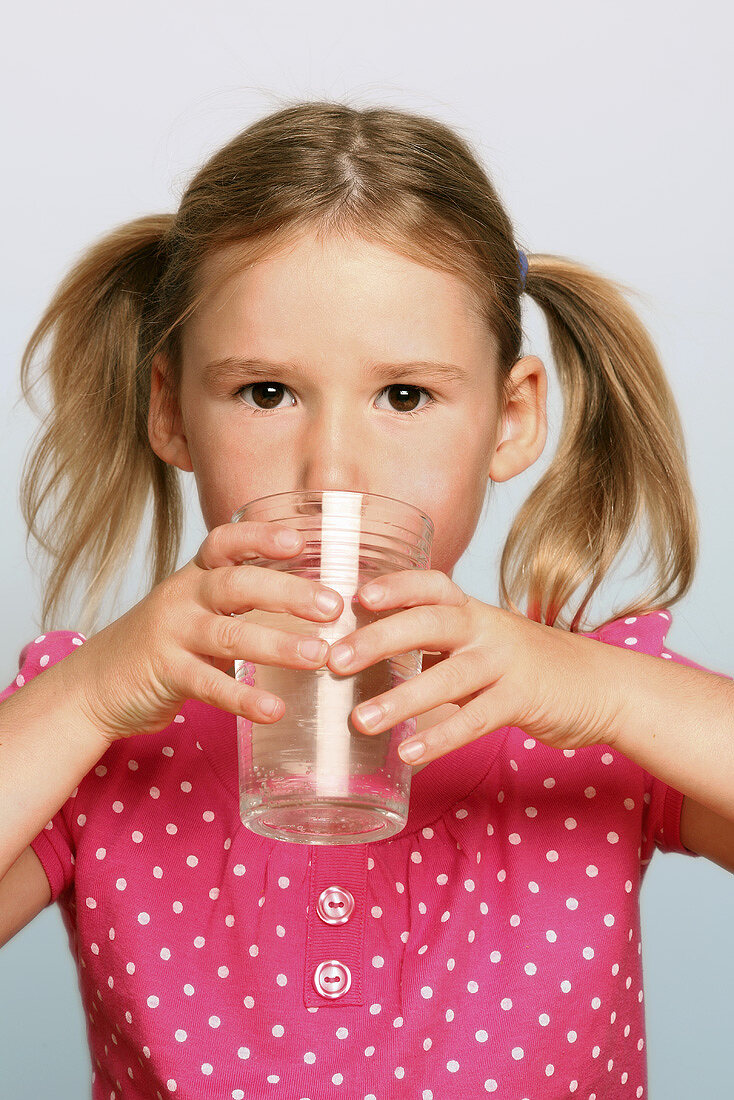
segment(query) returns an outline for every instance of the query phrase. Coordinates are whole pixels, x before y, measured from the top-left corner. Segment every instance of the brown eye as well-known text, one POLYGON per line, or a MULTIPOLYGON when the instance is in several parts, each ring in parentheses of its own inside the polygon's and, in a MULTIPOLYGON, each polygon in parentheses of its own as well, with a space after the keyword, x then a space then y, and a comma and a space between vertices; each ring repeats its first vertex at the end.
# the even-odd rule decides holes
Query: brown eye
POLYGON ((252 390, 252 396, 256 403, 256 407, 250 406, 254 412, 266 412, 275 410, 280 407, 279 400, 282 391, 288 389, 283 384, 269 381, 252 383, 241 387, 236 391, 236 397, 248 390, 252 390))
POLYGON ((395 401, 399 407, 395 411, 406 412, 415 411, 419 392, 417 387, 404 385, 395 384, 386 388, 391 394, 390 398, 391 402, 395 401))

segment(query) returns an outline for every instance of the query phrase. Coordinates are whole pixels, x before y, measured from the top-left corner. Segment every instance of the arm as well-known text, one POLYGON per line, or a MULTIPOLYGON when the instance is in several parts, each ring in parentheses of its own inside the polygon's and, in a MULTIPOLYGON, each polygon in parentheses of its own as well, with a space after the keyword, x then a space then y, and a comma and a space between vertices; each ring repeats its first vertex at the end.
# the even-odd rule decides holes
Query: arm
POLYGON ((616 662, 615 674, 618 686, 618 703, 610 745, 652 774, 684 794, 681 833, 684 845, 734 872, 734 682, 728 678, 615 646, 608 656, 616 662))
POLYGON ((0 708, 0 881, 21 854, 67 799, 73 790, 109 747, 110 743, 85 714, 79 692, 75 686, 80 649, 46 669, 3 701, 0 708))

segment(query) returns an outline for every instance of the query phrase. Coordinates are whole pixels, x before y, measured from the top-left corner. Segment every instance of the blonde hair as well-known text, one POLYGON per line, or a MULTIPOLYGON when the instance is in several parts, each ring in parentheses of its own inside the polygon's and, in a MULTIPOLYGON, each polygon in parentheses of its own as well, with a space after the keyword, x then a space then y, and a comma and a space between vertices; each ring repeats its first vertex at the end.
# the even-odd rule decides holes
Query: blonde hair
MULTIPOLYGON (((521 288, 516 234, 496 190, 463 138, 438 121, 392 108, 359 109, 337 102, 297 102, 258 120, 214 154, 192 178, 175 213, 140 217, 113 230, 86 250, 61 282, 25 347, 21 367, 22 396, 32 405, 30 372, 34 357, 47 336, 51 342, 43 373, 49 380, 52 404, 22 471, 21 504, 27 529, 53 561, 42 606, 42 630, 54 629, 75 570, 87 580, 79 630, 92 633, 106 589, 130 559, 152 491, 153 514, 149 545, 149 589, 177 568, 184 513, 179 471, 153 453, 147 433, 152 356, 161 351, 171 365, 173 394, 179 386, 182 324, 213 289, 202 277, 203 260, 215 255, 216 286, 242 265, 253 263, 306 230, 362 235, 416 261, 460 277, 495 339, 499 408, 508 398, 510 370, 521 354, 521 288), (44 524, 39 517, 47 501, 51 510, 44 524)), ((669 606, 686 593, 692 581, 698 549, 696 513, 677 406, 651 338, 623 295, 626 288, 563 256, 534 253, 529 258, 526 290, 545 314, 565 408, 557 453, 514 519, 500 558, 500 605, 542 623, 578 632, 587 605, 630 536, 648 519, 647 562, 654 558, 656 573, 652 588, 611 617, 639 614, 669 606), (589 585, 567 620, 560 615, 585 580, 589 585)))

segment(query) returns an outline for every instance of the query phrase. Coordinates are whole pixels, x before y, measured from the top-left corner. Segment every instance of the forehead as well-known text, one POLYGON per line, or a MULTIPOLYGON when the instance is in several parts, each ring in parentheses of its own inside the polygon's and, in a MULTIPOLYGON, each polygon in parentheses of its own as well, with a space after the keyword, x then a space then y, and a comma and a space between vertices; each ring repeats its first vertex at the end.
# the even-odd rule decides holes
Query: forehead
POLYGON ((287 334, 307 343, 309 338, 345 340, 350 336, 376 344, 370 352, 420 357, 435 356, 439 344, 447 356, 475 353, 480 344, 485 354, 492 342, 489 329, 475 307, 473 290, 464 279, 420 263, 377 242, 358 237, 318 237, 314 234, 302 234, 285 244, 255 251, 240 244, 228 246, 202 260, 197 281, 203 299, 187 323, 190 344, 228 334, 256 344, 238 351, 269 355, 287 334))

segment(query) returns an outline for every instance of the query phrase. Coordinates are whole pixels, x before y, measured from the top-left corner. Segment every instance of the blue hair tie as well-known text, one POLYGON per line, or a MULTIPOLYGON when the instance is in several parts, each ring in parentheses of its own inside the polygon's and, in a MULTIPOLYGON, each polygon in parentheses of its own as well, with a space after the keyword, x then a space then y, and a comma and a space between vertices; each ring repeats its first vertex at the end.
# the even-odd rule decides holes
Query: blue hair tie
POLYGON ((521 287, 523 292, 525 290, 526 282, 526 278, 528 270, 528 262, 526 254, 522 250, 518 250, 519 267, 521 274, 521 287))

